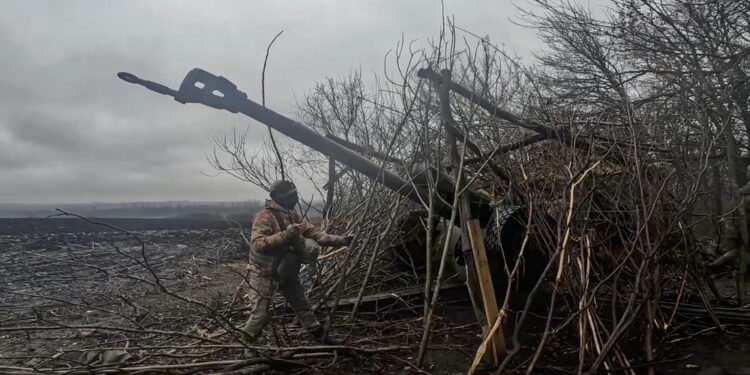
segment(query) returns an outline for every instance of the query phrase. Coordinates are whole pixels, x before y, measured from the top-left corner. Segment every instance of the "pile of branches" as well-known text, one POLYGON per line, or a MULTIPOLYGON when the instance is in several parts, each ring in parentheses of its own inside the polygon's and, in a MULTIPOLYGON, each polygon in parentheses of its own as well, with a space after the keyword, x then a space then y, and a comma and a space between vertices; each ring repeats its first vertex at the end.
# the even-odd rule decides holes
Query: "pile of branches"
MULTIPOLYGON (((725 223, 746 232, 738 188, 747 182, 744 164, 748 154, 748 40, 740 30, 748 24, 746 3, 711 1, 698 4, 686 1, 615 1, 605 18, 597 18, 588 10, 567 2, 533 1, 536 11, 523 12, 522 21, 537 29, 548 48, 539 54, 539 65, 527 66, 489 41, 447 21, 431 48, 419 49, 401 42, 393 52, 383 80, 369 90, 358 73, 320 83, 299 107, 299 121, 430 191, 430 199, 409 203, 337 161, 328 160, 300 145, 288 145, 282 152, 287 166, 318 187, 319 199, 325 202, 326 226, 333 231, 356 230, 361 239, 344 252, 333 255, 324 295, 362 295, 363 291, 378 290, 396 276, 386 252, 401 240, 403 216, 417 209, 428 213, 423 221, 425 263, 413 266, 424 274, 403 275, 404 283, 425 282, 425 329, 429 331, 432 289, 439 288, 450 250, 433 240, 430 227, 439 205, 456 208, 451 195, 440 194, 463 179, 465 188, 481 195, 495 207, 523 207, 526 232, 519 254, 498 271, 507 279, 520 278, 528 267, 541 270, 542 277, 525 292, 547 298, 541 333, 530 342, 520 342, 534 298, 517 311, 510 308, 515 283, 499 293, 502 320, 511 338, 511 351, 500 366, 500 372, 519 362, 531 373, 549 347, 562 341, 579 348, 571 370, 580 372, 621 369, 632 372, 643 366, 653 372, 666 338, 673 333, 684 301, 696 301, 707 328, 724 330, 715 303, 747 300, 742 267, 738 267, 738 288, 730 295, 719 293, 703 265, 725 223), (458 140, 461 163, 450 162, 450 136, 458 140), (529 264, 527 251, 543 250, 546 262, 529 264), (518 358, 524 344, 536 349, 518 358), (447 102, 439 97, 447 84, 447 102), (440 177, 425 170, 441 171, 440 177), (447 70, 450 82, 441 78, 447 70)), ((213 160, 218 169, 248 178, 247 170, 258 172, 258 160, 265 160, 264 173, 274 175, 274 154, 262 153, 243 158, 243 143, 222 139, 216 145, 231 156, 229 161, 213 160)))

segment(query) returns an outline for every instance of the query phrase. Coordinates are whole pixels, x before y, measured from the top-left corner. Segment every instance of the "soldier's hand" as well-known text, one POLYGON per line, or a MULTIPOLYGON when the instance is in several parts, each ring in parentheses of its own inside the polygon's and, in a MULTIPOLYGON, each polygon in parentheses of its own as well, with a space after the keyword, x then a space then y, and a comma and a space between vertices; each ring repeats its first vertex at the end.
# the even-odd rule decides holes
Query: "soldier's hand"
POLYGON ((287 241, 291 241, 296 240, 300 238, 300 227, 294 224, 291 224, 287 226, 287 227, 284 231, 284 237, 287 241))

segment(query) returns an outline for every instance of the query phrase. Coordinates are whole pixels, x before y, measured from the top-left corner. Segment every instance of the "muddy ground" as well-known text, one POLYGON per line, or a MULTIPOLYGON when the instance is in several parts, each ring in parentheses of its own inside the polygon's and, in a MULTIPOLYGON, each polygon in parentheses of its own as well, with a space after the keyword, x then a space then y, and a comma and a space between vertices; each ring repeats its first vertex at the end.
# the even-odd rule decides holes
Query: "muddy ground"
MULTIPOLYGON (((227 226, 193 224, 186 229, 164 229, 154 222, 159 230, 138 230, 137 225, 128 228, 133 235, 115 231, 96 231, 104 228, 80 223, 31 228, 17 222, 4 225, 24 229, 0 234, 0 365, 30 368, 64 367, 82 361, 81 353, 107 348, 144 348, 130 351, 120 365, 170 364, 243 358, 242 350, 236 346, 237 335, 226 327, 240 325, 246 318, 243 278, 246 252, 237 230, 227 226), (200 340, 212 340, 214 347, 197 347, 200 340)), ((307 367, 294 369, 297 373, 409 373, 418 371, 411 365, 421 334, 421 308, 418 299, 386 300, 362 306, 360 317, 353 321, 346 320, 348 306, 340 306, 330 330, 334 336, 347 339, 347 345, 374 349, 400 345, 407 349, 371 354, 354 354, 343 352, 335 358, 315 359, 307 367)), ((685 314, 675 327, 660 336, 658 372, 666 374, 750 374, 750 330, 740 321, 727 325, 723 334, 701 317, 685 314)), ((468 300, 461 289, 447 291, 438 309, 438 316, 425 370, 433 374, 458 374, 466 372, 480 339, 468 300)), ((279 316, 267 331, 266 343, 275 346, 302 346, 311 344, 279 298, 277 305, 279 316)), ((579 351, 571 332, 558 332, 560 336, 570 335, 569 339, 547 349, 536 373, 572 373, 579 351)), ((522 343, 540 335, 544 313, 540 311, 520 338, 522 343)), ((509 368, 522 368, 528 355, 536 348, 524 347, 519 361, 509 368)), ((636 328, 631 335, 634 353, 642 345, 636 328)), ((636 367, 644 360, 634 357, 632 362, 636 367)), ((317 312, 321 320, 327 316, 324 312, 317 312)), ((484 366, 479 373, 492 373, 484 366)))

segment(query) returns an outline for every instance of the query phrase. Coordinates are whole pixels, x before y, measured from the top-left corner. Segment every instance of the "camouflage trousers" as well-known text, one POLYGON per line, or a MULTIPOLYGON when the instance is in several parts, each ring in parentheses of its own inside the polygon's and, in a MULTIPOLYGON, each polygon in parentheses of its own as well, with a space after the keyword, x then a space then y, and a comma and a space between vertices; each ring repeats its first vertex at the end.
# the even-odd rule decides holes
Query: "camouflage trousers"
POLYGON ((246 343, 250 344, 256 342, 262 331, 272 318, 270 309, 274 293, 279 290, 292 308, 302 326, 309 331, 314 331, 321 326, 314 314, 306 297, 304 289, 298 276, 289 277, 282 280, 278 280, 262 270, 251 264, 248 279, 250 286, 249 296, 251 313, 243 328, 246 343))

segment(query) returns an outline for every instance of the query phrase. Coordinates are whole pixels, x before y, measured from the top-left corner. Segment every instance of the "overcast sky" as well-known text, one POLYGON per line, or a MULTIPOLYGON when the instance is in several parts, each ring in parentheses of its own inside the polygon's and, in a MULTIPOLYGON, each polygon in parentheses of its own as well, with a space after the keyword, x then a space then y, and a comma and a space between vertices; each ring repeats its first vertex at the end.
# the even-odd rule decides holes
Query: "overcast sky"
MULTIPOLYGON (((437 36, 441 21, 440 1, 278 1, 99 1, 17 1, 3 1, 0 23, 0 203, 19 203, 182 200, 221 201, 260 198, 266 194, 229 176, 209 177, 213 172, 205 157, 212 152, 212 137, 251 126, 258 142, 265 128, 247 118, 197 105, 185 106, 115 78, 118 71, 126 71, 176 88, 186 72, 196 66, 232 79, 252 99, 260 101, 260 77, 266 45, 277 32, 285 30, 271 52, 266 81, 267 106, 285 114, 293 114, 294 96, 301 97, 325 76, 343 76, 353 68, 360 68, 366 77, 382 71, 383 57, 401 38, 424 41, 437 36)), ((445 0, 446 14, 453 14, 457 24, 505 45, 524 57, 540 45, 533 32, 516 26, 509 20, 516 12, 510 1, 473 1, 445 0)))

